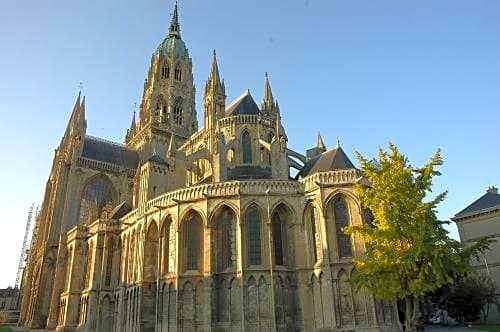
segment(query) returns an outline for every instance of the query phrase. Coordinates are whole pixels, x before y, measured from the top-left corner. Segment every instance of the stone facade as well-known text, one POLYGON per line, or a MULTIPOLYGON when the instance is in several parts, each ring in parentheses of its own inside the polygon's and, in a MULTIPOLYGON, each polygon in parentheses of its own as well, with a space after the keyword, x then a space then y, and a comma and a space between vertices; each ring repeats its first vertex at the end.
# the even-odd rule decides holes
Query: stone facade
POLYGON ((41 212, 37 221, 22 285, 21 325, 65 331, 338 331, 346 330, 386 331, 399 330, 395 303, 375 299, 368 292, 353 290, 347 281, 354 271, 352 258, 364 256, 364 242, 343 233, 342 226, 367 222, 367 216, 354 189, 363 176, 352 164, 339 145, 328 151, 321 140, 304 155, 289 149, 279 107, 275 100, 266 74, 263 103, 259 109, 248 90, 226 107, 225 85, 220 76, 215 53, 204 93, 204 127, 198 130, 194 100, 195 90, 188 51, 181 38, 176 5, 168 35, 153 54, 137 122, 135 114, 123 145, 86 135, 85 100, 79 96, 62 140, 56 152, 41 212), (299 170, 297 177, 290 178, 290 167, 299 170))
MULTIPOLYGON (((479 260, 474 260, 471 262, 474 267, 478 269, 481 274, 490 276, 500 290, 500 195, 496 187, 489 187, 486 193, 454 216, 452 219, 457 225, 461 241, 467 243, 473 243, 482 237, 489 236, 497 242, 490 244, 490 249, 481 256, 479 260)), ((500 308, 493 307, 488 318, 491 321, 500 323, 500 308)), ((497 293, 498 303, 500 303, 500 294, 497 293)))
POLYGON ((5 289, 0 289, 0 312, 5 311, 17 310, 18 308, 18 299, 19 289, 10 287, 9 287, 5 289))

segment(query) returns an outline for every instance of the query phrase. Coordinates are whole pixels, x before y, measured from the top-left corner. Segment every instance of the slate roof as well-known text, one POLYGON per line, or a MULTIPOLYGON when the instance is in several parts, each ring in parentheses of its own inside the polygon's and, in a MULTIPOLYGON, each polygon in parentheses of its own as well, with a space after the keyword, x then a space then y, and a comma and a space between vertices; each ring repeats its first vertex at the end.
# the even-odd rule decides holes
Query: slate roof
POLYGON ((259 114, 260 112, 259 108, 254 100, 250 94, 248 88, 244 93, 231 103, 226 109, 226 115, 231 115, 252 114, 259 114))
POLYGON ((465 215, 474 214, 472 213, 496 207, 500 208, 500 194, 496 193, 492 191, 488 190, 485 194, 455 215, 454 219, 465 215))
POLYGON ((116 206, 111 212, 109 216, 110 219, 117 219, 121 218, 131 211, 132 209, 126 201, 123 201, 123 202, 116 206))
POLYGON ((299 172, 296 178, 303 177, 319 172, 335 170, 350 169, 356 168, 349 159, 341 147, 340 146, 329 150, 307 161, 299 172))
POLYGON ((139 161, 138 153, 135 151, 130 149, 123 145, 98 138, 90 136, 85 136, 83 146, 82 157, 108 163, 125 167, 131 169, 136 169, 139 161))

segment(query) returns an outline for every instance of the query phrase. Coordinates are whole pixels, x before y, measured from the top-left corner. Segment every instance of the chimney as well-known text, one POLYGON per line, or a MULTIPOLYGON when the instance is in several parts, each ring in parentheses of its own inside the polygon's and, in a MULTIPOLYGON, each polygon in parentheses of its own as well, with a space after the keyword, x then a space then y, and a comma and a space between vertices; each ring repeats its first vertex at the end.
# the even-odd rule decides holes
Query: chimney
POLYGON ((497 188, 494 186, 490 186, 489 188, 488 186, 487 193, 496 194, 498 195, 498 188, 497 188))

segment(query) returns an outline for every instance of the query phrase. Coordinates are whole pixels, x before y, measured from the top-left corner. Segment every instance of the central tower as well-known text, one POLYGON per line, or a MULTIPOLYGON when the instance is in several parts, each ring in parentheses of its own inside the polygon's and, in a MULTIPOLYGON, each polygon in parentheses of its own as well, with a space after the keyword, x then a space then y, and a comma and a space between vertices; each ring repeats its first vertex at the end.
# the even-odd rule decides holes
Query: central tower
POLYGON ((136 124, 135 112, 132 121, 131 126, 126 135, 125 143, 132 148, 138 150, 142 161, 154 154, 165 157, 172 137, 176 143, 181 144, 198 129, 195 105, 195 90, 192 71, 192 62, 185 44, 181 38, 177 4, 176 2, 174 9, 168 33, 152 55, 149 71, 144 83, 144 89, 139 114, 139 120, 136 124))

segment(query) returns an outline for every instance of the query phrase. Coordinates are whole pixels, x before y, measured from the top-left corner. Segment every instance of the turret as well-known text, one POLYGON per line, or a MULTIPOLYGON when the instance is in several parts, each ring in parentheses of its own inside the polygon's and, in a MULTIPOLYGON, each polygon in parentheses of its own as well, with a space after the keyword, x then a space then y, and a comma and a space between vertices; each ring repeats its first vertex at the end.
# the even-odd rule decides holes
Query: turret
POLYGON ((82 143, 85 136, 87 123, 85 117, 85 97, 81 98, 81 91, 77 98, 64 135, 58 148, 56 151, 62 158, 68 162, 78 157, 81 153, 82 143))
POLYGON ((174 7, 171 21, 166 35, 151 57, 151 64, 144 85, 144 90, 139 112, 139 123, 135 124, 135 130, 131 127, 128 131, 125 142, 130 147, 140 151, 140 157, 142 161, 150 157, 154 146, 162 157, 166 154, 171 137, 175 136, 178 141, 183 142, 196 131, 198 127, 195 106, 195 90, 192 72, 192 62, 185 44, 181 37, 177 2, 174 7))
POLYGON ((261 110, 265 115, 272 116, 277 112, 279 113, 278 104, 277 106, 277 101, 275 102, 272 92, 269 80, 268 74, 266 71, 265 76, 265 81, 264 96, 263 101, 261 106, 261 110))
POLYGON ((211 70, 205 86, 204 105, 204 126, 205 130, 213 130, 217 126, 215 125, 216 121, 224 116, 225 108, 225 101, 226 99, 224 82, 220 80, 220 76, 216 56, 216 52, 214 49, 211 70))

